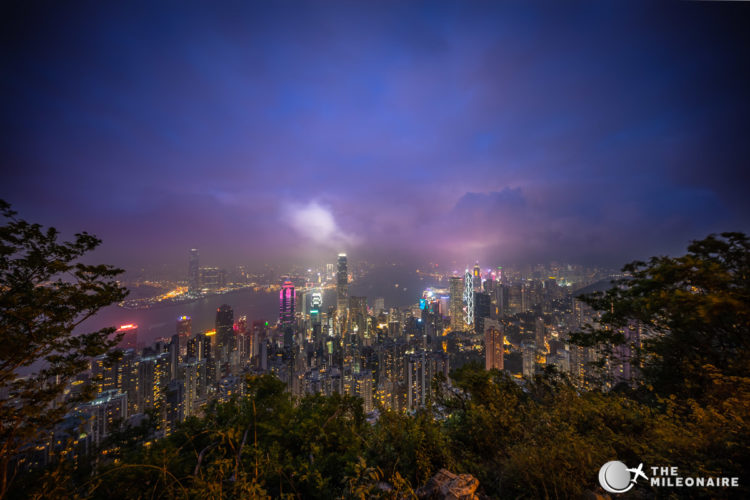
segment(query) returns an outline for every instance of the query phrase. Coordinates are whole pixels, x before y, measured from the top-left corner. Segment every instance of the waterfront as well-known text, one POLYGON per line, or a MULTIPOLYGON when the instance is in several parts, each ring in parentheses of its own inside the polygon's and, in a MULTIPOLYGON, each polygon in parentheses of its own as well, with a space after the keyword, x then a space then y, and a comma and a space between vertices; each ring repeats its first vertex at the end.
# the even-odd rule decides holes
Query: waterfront
MULTIPOLYGON (((249 288, 218 295, 213 295, 191 302, 137 310, 122 308, 116 305, 105 308, 96 315, 83 323, 79 331, 83 332, 106 327, 128 324, 135 324, 139 325, 138 342, 147 346, 159 337, 171 337, 175 332, 177 318, 186 315, 192 317, 192 329, 194 333, 214 328, 216 309, 224 303, 233 307, 235 319, 246 314, 249 323, 258 320, 266 320, 273 324, 277 320, 279 312, 279 299, 277 290, 273 292, 257 291, 249 288)), ((407 270, 402 267, 390 266, 378 269, 359 281, 350 285, 350 295, 366 296, 370 305, 375 297, 384 297, 386 307, 403 307, 417 302, 423 288, 437 284, 436 280, 416 274, 413 270, 407 270)), ((335 290, 324 290, 323 297, 324 312, 330 304, 335 304, 335 290)))

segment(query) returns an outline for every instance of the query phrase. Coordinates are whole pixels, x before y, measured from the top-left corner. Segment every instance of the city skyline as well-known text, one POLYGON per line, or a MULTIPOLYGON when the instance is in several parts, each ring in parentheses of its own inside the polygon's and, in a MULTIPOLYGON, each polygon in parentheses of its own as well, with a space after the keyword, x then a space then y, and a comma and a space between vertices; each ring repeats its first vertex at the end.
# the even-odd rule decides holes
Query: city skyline
POLYGON ((744 195, 750 149, 743 133, 750 106, 749 36, 740 19, 743 6, 711 2, 641 4, 507 5, 442 3, 291 5, 192 6, 148 5, 5 6, 2 102, 3 197, 30 220, 59 228, 66 235, 85 230, 104 240, 95 258, 128 268, 180 261, 186 249, 199 248, 202 262, 219 267, 246 263, 327 262, 330 254, 343 251, 363 260, 402 259, 411 262, 482 262, 524 263, 556 260, 617 266, 634 259, 675 252, 711 232, 750 230, 750 203, 744 195))

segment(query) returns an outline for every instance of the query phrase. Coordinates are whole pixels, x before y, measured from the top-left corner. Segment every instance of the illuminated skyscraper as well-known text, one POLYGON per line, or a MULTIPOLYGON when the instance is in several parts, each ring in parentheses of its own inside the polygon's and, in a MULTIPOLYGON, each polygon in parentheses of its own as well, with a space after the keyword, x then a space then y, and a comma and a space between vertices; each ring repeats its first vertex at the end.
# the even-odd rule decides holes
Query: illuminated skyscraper
POLYGON ((485 364, 487 370, 493 369, 503 370, 504 366, 504 335, 501 327, 496 320, 486 320, 484 329, 485 351, 485 364))
POLYGON ((134 324, 127 324, 119 327, 119 329, 114 333, 119 334, 123 334, 123 336, 119 343, 117 347, 121 349, 137 349, 138 326, 134 324))
POLYGON ((224 304, 217 309, 216 322, 216 348, 217 358, 223 361, 227 359, 230 351, 233 349, 233 339, 234 335, 233 330, 233 309, 228 305, 224 304))
POLYGON ((322 302, 323 304, 321 289, 317 289, 311 293, 311 307, 310 314, 318 314, 322 309, 322 302))
POLYGON ((361 339, 365 336, 367 328, 368 311, 367 310, 366 297, 361 297, 351 296, 349 299, 349 331, 353 333, 355 329, 360 339, 361 339))
POLYGON ((449 312, 451 319, 451 329, 454 331, 462 331, 464 327, 463 308, 463 281, 461 277, 457 276, 450 277, 450 301, 449 312))
POLYGON ((347 258, 346 253, 340 253, 338 256, 338 267, 336 280, 337 282, 337 313, 341 319, 345 316, 348 303, 348 281, 347 258))
POLYGON ((481 270, 477 261, 473 269, 472 278, 473 287, 474 291, 481 291, 481 270))
POLYGON ((192 321, 190 317, 185 315, 178 317, 176 327, 176 333, 181 336, 190 337, 191 335, 191 325, 192 321))
POLYGON ((292 282, 288 281, 285 281, 280 292, 280 306, 279 321, 282 326, 290 326, 294 324, 295 304, 295 288, 292 282))
POLYGON ((539 317, 535 321, 535 342, 538 349, 543 352, 546 352, 546 330, 543 318, 539 317))
POLYGON ((190 317, 184 315, 177 318, 176 331, 179 341, 179 354, 183 357, 187 355, 187 342, 191 335, 191 325, 192 321, 190 317))
POLYGON ((200 290, 200 279, 199 256, 198 249, 191 249, 189 257, 188 282, 188 290, 190 294, 197 294, 200 290))
POLYGON ((474 301, 473 278, 471 271, 467 269, 465 273, 464 282, 464 293, 463 297, 465 317, 464 322, 468 325, 474 325, 474 301))

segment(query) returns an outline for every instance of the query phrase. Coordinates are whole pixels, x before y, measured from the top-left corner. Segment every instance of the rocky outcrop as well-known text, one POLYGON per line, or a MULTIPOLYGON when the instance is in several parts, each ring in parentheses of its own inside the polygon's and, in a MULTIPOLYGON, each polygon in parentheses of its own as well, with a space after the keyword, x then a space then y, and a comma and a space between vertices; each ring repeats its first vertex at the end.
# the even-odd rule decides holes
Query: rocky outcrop
POLYGON ((441 469, 438 473, 433 476, 425 485, 417 489, 415 493, 420 500, 478 500, 481 498, 476 492, 480 482, 470 474, 462 474, 456 475, 445 469, 441 469))

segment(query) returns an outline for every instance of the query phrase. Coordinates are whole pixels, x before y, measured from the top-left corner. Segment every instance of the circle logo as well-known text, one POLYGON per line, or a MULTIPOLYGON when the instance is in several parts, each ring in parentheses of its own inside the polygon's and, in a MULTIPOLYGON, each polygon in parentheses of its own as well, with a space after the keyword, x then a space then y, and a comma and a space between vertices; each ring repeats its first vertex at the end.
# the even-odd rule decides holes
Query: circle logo
POLYGON ((632 488, 634 484, 631 480, 630 471, 626 465, 619 461, 611 461, 606 463, 600 468, 599 475, 599 481, 601 485, 607 492, 614 493, 623 493, 628 491, 632 488))

